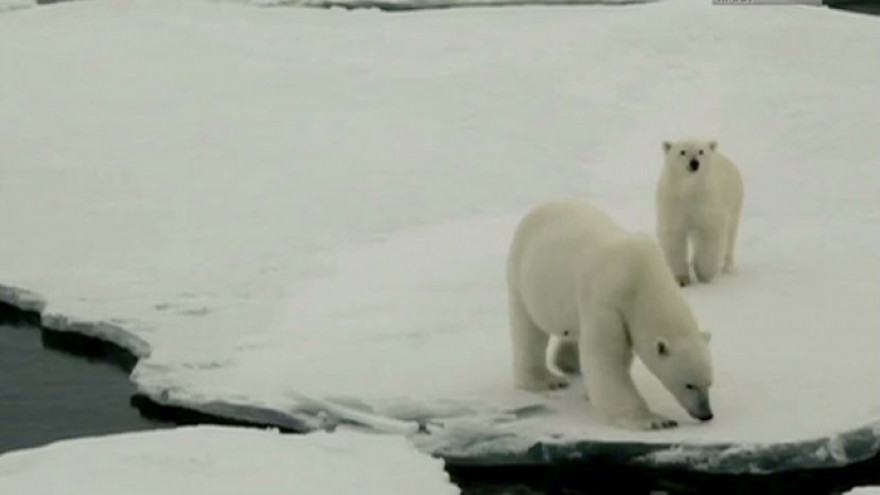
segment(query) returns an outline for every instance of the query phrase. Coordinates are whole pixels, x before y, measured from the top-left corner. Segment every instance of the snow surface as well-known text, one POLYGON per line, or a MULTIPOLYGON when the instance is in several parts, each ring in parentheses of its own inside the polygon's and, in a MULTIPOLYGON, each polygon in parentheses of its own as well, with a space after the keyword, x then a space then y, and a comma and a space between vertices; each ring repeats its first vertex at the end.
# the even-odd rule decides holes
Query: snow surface
MULTIPOLYGON (((129 347, 142 359, 132 375, 141 390, 159 402, 236 416, 275 418, 306 429, 330 427, 340 418, 410 435, 422 451, 478 462, 505 455, 549 455, 550 450, 527 450, 537 442, 560 449, 578 442, 682 447, 644 457, 658 463, 689 462, 712 449, 718 458, 704 465, 716 468, 732 457, 753 468, 767 453, 807 446, 812 465, 839 465, 880 451, 880 342, 878 300, 880 73, 879 19, 802 6, 716 7, 700 0, 676 0, 633 6, 482 8, 389 15, 378 12, 255 8, 237 3, 159 0, 94 0, 0 15, 0 147, 3 153, 0 195, 10 207, 1 224, 0 297, 14 305, 15 287, 31 291, 47 302, 44 321, 49 327, 100 336, 129 347), (699 319, 713 333, 715 421, 706 425, 690 420, 639 364, 636 381, 654 408, 681 421, 680 429, 649 433, 621 431, 598 422, 578 388, 536 395, 512 389, 503 270, 507 246, 518 218, 537 201, 568 195, 586 197, 630 229, 653 232, 653 190, 661 162, 660 141, 695 134, 714 138, 743 171, 747 187, 737 274, 683 290, 699 319)), ((804 449, 774 460, 773 470, 804 464, 804 449)))
POLYGON ((851 495, 875 495, 880 494, 880 486, 866 486, 864 487, 859 487, 844 493, 851 495))
POLYGON ((122 493, 129 495, 179 494, 210 495, 253 493, 264 495, 281 494, 316 495, 353 493, 376 495, 400 494, 457 495, 461 491, 450 482, 441 461, 418 452, 401 437, 363 433, 354 431, 318 432, 305 435, 281 435, 276 432, 248 429, 201 426, 62 441, 45 446, 0 455, 0 493, 7 495, 74 495, 79 494, 100 495, 122 493))

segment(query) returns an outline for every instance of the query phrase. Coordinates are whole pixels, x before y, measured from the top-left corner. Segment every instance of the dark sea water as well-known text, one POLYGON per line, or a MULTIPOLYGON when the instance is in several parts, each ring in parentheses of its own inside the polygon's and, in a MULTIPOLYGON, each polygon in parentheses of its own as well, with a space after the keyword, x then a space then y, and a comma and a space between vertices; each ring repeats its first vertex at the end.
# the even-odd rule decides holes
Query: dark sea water
POLYGON ((826 0, 825 4, 832 8, 851 12, 861 14, 880 16, 880 0, 826 0))
POLYGON ((70 355, 61 351, 43 348, 40 329, 21 325, 1 325, 0 330, 0 453, 12 450, 43 445, 57 440, 87 436, 161 428, 169 426, 143 417, 128 402, 135 389, 127 375, 114 365, 70 355))

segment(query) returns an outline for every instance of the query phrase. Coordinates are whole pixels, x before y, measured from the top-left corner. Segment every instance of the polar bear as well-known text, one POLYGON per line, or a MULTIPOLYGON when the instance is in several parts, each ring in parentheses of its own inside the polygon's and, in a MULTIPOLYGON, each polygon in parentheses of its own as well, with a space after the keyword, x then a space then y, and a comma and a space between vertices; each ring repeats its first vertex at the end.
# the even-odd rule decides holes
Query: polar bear
POLYGON ((630 373, 634 352, 691 416, 706 422, 713 417, 709 393, 713 378, 708 332, 702 332, 678 288, 656 242, 649 235, 625 232, 604 213, 581 200, 563 199, 542 203, 526 214, 517 226, 509 251, 506 277, 508 286, 510 331, 515 386, 521 389, 536 391, 565 387, 568 379, 551 372, 548 367, 547 348, 552 336, 561 342, 559 367, 583 367, 583 382, 588 398, 602 419, 619 427, 642 430, 672 428, 677 422, 652 412, 636 388, 630 373))
POLYGON ((710 283, 721 269, 724 274, 733 270, 734 250, 743 202, 743 180, 738 168, 717 149, 717 141, 711 140, 687 139, 673 142, 663 141, 662 147, 665 158, 664 167, 657 184, 656 192, 657 236, 667 261, 680 286, 688 286, 691 282, 688 255, 689 241, 693 246, 693 266, 695 275, 700 282, 710 283))

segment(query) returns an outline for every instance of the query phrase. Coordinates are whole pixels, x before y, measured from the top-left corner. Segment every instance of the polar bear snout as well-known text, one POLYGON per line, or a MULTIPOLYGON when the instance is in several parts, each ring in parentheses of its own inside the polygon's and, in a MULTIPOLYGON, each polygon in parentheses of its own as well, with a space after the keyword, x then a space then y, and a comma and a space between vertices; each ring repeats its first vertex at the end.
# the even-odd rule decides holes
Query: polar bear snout
POLYGON ((697 172, 700 166, 700 162, 696 159, 694 158, 690 160, 689 164, 689 168, 691 172, 697 172))
POLYGON ((710 410, 707 411, 699 415, 693 415, 695 418, 703 422, 707 422, 712 420, 714 417, 713 412, 710 410))
POLYGON ((703 422, 707 422, 712 420, 714 416, 710 403, 708 395, 702 395, 697 402, 696 407, 692 409, 688 408, 688 413, 693 417, 703 422))
POLYGON ((709 386, 689 383, 682 387, 673 388, 673 394, 676 398, 681 406, 687 411, 688 415, 702 422, 707 422, 713 419, 714 417, 710 399, 709 386))

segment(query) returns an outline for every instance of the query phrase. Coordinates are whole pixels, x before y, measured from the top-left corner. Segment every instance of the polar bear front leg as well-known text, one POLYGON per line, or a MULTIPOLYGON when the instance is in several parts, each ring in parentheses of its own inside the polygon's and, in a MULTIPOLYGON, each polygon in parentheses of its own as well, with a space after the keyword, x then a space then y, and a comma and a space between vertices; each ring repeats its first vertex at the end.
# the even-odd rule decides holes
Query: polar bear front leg
POLYGON ((585 372, 584 382, 587 389, 587 394, 593 406, 604 420, 619 427, 636 430, 654 430, 671 428, 678 425, 675 421, 655 413, 650 410, 632 380, 630 372, 633 358, 633 354, 626 336, 622 318, 614 310, 604 309, 598 311, 584 325, 579 343, 580 359, 585 372))
POLYGON ((663 251, 668 264, 679 285, 683 287, 691 284, 688 257, 688 241, 687 230, 683 228, 676 228, 663 226, 658 231, 658 235, 661 247, 663 251))
POLYGON ((535 325, 518 296, 513 291, 509 291, 509 314, 515 386, 522 389, 534 391, 557 389, 563 388, 568 385, 568 380, 551 373, 547 366, 547 357, 546 353, 549 340, 549 336, 535 325))
POLYGON ((727 247, 726 241, 727 225, 718 225, 716 226, 704 227, 696 231, 694 246, 694 270, 698 280, 703 283, 707 283, 712 281, 718 273, 724 260, 726 247, 727 247))

